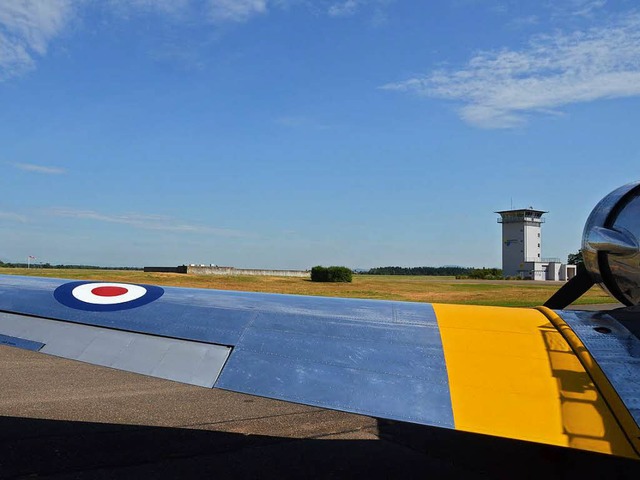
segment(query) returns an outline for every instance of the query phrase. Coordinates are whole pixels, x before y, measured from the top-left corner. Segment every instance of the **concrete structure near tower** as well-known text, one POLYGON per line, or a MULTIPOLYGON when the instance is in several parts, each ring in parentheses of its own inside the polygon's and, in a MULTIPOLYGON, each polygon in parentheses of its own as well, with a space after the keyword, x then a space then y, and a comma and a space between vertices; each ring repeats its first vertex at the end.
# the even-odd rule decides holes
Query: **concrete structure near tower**
POLYGON ((497 222, 502 224, 502 268, 504 277, 515 277, 534 280, 544 280, 567 281, 576 274, 576 265, 566 265, 558 258, 542 258, 542 243, 541 226, 545 221, 543 215, 548 212, 529 207, 524 209, 515 209, 495 212, 501 215, 497 222))

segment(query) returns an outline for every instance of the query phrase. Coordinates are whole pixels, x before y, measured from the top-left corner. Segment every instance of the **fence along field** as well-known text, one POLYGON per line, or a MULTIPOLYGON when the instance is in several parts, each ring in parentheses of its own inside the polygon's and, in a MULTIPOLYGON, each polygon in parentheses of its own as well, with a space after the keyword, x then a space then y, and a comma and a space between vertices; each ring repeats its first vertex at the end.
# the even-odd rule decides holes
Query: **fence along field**
MULTIPOLYGON (((17 275, 28 275, 59 278, 151 284, 169 286, 309 295, 424 302, 503 306, 541 306, 562 284, 553 282, 468 280, 457 280, 453 277, 377 275, 353 275, 353 283, 316 283, 304 278, 253 276, 208 276, 162 273, 147 273, 139 271, 67 269, 34 269, 0 268, 0 274, 17 275)), ((586 304, 615 303, 613 299, 596 285, 575 303, 586 304)))

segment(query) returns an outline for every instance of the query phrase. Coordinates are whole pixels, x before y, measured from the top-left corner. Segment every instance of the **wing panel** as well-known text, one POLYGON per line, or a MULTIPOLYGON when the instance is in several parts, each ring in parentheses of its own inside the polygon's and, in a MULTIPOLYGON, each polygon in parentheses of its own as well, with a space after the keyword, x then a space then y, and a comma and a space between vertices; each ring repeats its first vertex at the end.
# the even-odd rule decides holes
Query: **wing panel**
MULTIPOLYGON (((327 330, 334 330, 324 335, 310 335, 305 332, 277 330, 262 327, 260 315, 257 320, 245 333, 239 345, 243 351, 250 351, 260 354, 281 356, 340 367, 382 372, 395 375, 419 378, 432 382, 446 385, 446 378, 442 376, 443 362, 439 331, 434 328, 410 326, 403 326, 404 334, 413 336, 411 342, 395 341, 388 339, 394 337, 393 333, 399 330, 399 326, 375 325, 370 329, 362 331, 357 324, 352 335, 347 334, 353 326, 346 322, 321 321, 318 317, 310 320, 316 323, 322 323, 327 330)), ((291 317, 291 324, 300 325, 299 318, 291 317)), ((397 335, 403 340, 405 335, 397 335)))
POLYGON ((639 403, 640 391, 640 362, 638 358, 640 354, 640 342, 637 337, 637 313, 633 307, 619 309, 608 312, 574 312, 566 311, 556 312, 540 307, 543 312, 551 319, 570 344, 591 376, 636 450, 640 453, 639 403))
MULTIPOLYGON (((139 334, 45 319, 5 313, 0 313, 0 331, 7 335, 43 345, 39 352, 84 362, 158 377, 206 387, 212 387, 229 355, 230 347, 139 334)), ((16 342, 15 347, 25 348, 16 342)))
POLYGON ((438 346, 442 345, 436 332, 437 328, 431 305, 427 304, 420 305, 422 312, 422 322, 400 326, 394 321, 393 310, 385 303, 381 303, 380 307, 388 316, 381 316, 379 311, 373 318, 367 320, 366 314, 360 317, 346 317, 326 316, 308 312, 304 314, 290 313, 283 313, 266 310, 261 310, 256 322, 250 323, 250 328, 259 328, 264 331, 269 331, 281 333, 285 336, 292 333, 315 338, 330 338, 348 340, 374 341, 382 343, 389 342, 396 344, 418 345, 431 344, 438 346), (424 318, 430 318, 431 322, 425 322, 424 318))
POLYGON ((220 388, 380 417, 453 428, 453 421, 449 391, 440 335, 432 307, 426 304, 418 305, 413 311, 422 313, 408 322, 397 322, 389 303, 380 303, 380 311, 365 326, 366 315, 356 320, 345 318, 340 319, 308 314, 277 314, 270 312, 259 314, 247 329, 237 345, 216 385, 220 388))
POLYGON ((442 384, 431 384, 423 379, 393 375, 375 371, 365 371, 334 366, 330 364, 310 362, 305 360, 247 351, 243 351, 231 358, 215 386, 224 389, 284 400, 384 418, 453 428, 448 387, 442 384))
POLYGON ((561 311, 560 315, 587 348, 591 355, 602 369, 638 425, 640 425, 640 340, 607 313, 583 311, 561 311))

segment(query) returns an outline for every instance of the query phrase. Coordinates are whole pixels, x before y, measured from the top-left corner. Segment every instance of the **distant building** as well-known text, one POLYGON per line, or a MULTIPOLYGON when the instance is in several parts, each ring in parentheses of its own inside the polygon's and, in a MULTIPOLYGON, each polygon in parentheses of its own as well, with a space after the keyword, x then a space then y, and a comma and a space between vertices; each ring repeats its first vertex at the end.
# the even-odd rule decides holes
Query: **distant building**
POLYGON ((502 268, 504 276, 535 280, 545 280, 566 281, 575 276, 576 266, 563 264, 559 258, 542 258, 542 249, 541 225, 545 222, 543 215, 548 212, 534 209, 530 207, 525 209, 506 210, 497 212, 500 216, 497 221, 502 224, 502 268))
POLYGON ((226 266, 219 266, 215 264, 190 264, 176 267, 154 267, 152 266, 144 267, 144 272, 167 273, 175 273, 205 275, 224 275, 228 276, 235 275, 264 276, 301 277, 306 278, 310 277, 310 271, 290 270, 245 269, 238 269, 234 267, 226 266))

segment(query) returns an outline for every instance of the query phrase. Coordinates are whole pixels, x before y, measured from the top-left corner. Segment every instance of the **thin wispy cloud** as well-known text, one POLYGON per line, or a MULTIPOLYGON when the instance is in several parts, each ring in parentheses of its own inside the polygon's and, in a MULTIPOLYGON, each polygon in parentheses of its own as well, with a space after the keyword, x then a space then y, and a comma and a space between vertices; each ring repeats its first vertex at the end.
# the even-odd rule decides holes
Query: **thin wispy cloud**
POLYGON ((553 5, 558 11, 581 17, 590 17, 597 13, 601 9, 605 7, 607 2, 606 0, 570 0, 565 3, 560 2, 553 5))
POLYGON ((346 0, 339 2, 335 3, 329 6, 327 13, 331 16, 349 16, 355 14, 362 2, 357 0, 346 0))
MULTIPOLYGON (((225 24, 242 23, 276 10, 284 10, 297 6, 332 17, 343 17, 353 15, 365 6, 374 6, 374 22, 383 23, 386 17, 382 7, 392 0, 324 0, 317 5, 307 0, 106 0, 102 2, 88 2, 84 0, 0 0, 0 82, 24 74, 35 68, 39 58, 45 56, 52 41, 63 33, 75 17, 82 18, 93 9, 127 19, 137 15, 154 14, 161 19, 189 25, 208 25, 214 28, 225 24)), ((177 55, 180 61, 184 60, 183 56, 177 55)))
POLYGON ((190 0, 109 0, 107 4, 109 8, 114 9, 117 13, 124 14, 129 14, 136 11, 143 12, 150 12, 171 15, 182 15, 188 8, 190 4, 190 0))
POLYGON ((90 210, 84 210, 68 208, 53 208, 48 210, 51 215, 70 218, 128 225, 135 228, 160 231, 182 233, 205 234, 229 237, 245 237, 250 236, 248 233, 226 228, 217 228, 204 225, 185 223, 173 217, 160 215, 153 215, 136 213, 114 214, 106 214, 90 210))
POLYGON ((209 14, 210 18, 214 23, 229 22, 243 22, 256 15, 267 13, 267 0, 209 0, 209 14))
POLYGON ((53 175, 58 175, 66 173, 64 169, 56 167, 39 165, 26 163, 13 163, 12 165, 16 168, 26 171, 31 172, 42 174, 53 175))
POLYGON ((603 99, 640 96, 640 14, 630 14, 607 25, 570 33, 559 33, 535 37, 521 50, 506 49, 479 53, 460 69, 443 69, 395 83, 384 85, 382 89, 413 93, 427 97, 448 99, 462 103, 460 114, 465 121, 476 126, 488 128, 507 128, 523 125, 531 113, 558 113, 558 109, 566 105, 603 99))
POLYGON ((153 13, 167 16, 174 19, 197 18, 201 21, 209 21, 213 23, 238 22, 243 22, 256 15, 266 13, 268 9, 268 4, 275 2, 271 0, 141 0, 110 0, 109 5, 118 13, 127 17, 140 13, 153 13))
POLYGON ((358 13, 367 7, 372 8, 373 10, 373 16, 372 20, 374 25, 380 25, 386 22, 387 19, 385 9, 393 0, 341 0, 339 1, 332 1, 328 6, 326 10, 326 14, 331 17, 349 17, 358 13))
POLYGON ((321 13, 330 17, 348 17, 356 14, 366 7, 374 7, 374 22, 380 24, 387 20, 383 8, 393 0, 335 0, 319 2, 310 2, 303 0, 209 0, 209 17, 215 24, 230 22, 245 22, 254 17, 265 14, 272 10, 287 9, 296 5, 306 6, 312 11, 321 13))
POLYGON ((27 218, 25 216, 18 214, 12 212, 0 211, 0 221, 8 221, 13 222, 26 223, 27 222, 27 218))
POLYGON ((13 0, 0 2, 0 81, 25 73, 34 67, 36 59, 46 54, 49 42, 61 32, 72 18, 74 2, 70 0, 13 0))
POLYGON ((538 25, 540 22, 540 18, 536 15, 527 15, 529 16, 517 17, 509 21, 507 25, 508 27, 518 29, 532 27, 538 25))

